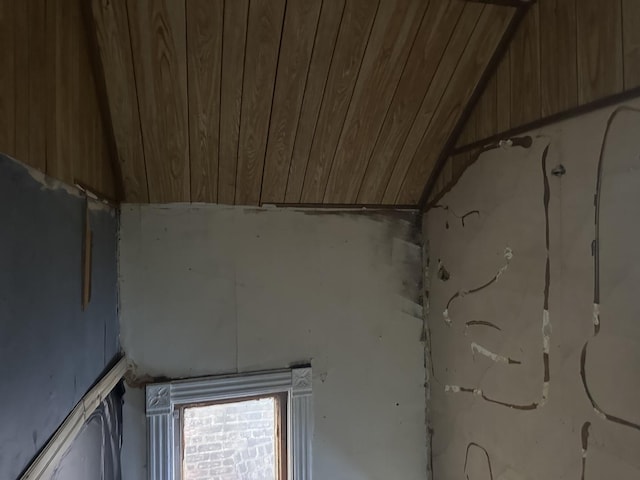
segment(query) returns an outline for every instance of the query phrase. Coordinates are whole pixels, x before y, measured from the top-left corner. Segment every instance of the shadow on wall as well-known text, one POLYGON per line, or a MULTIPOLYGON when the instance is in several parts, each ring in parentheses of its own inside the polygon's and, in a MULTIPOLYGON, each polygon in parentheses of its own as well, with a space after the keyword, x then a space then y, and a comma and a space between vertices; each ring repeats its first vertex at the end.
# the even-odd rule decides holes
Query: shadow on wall
POLYGON ((504 479, 571 478, 637 478, 640 473, 637 451, 640 446, 640 386, 637 373, 640 362, 640 311, 635 292, 640 280, 640 229, 632 219, 640 218, 640 173, 637 166, 640 155, 640 108, 622 106, 575 119, 533 134, 535 142, 529 151, 505 149, 484 153, 440 204, 427 214, 426 233, 429 239, 430 265, 438 265, 438 272, 430 272, 430 325, 432 377, 433 478, 504 479))

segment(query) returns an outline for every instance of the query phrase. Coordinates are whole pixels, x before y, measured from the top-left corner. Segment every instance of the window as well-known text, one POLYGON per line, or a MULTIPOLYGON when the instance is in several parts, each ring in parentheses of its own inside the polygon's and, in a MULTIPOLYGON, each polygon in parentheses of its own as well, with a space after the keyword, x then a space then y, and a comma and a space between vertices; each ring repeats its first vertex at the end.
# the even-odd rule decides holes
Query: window
POLYGON ((148 385, 146 393, 149 442, 148 476, 151 480, 311 480, 311 444, 313 425, 311 390, 311 368, 294 369, 234 376, 200 378, 148 385))

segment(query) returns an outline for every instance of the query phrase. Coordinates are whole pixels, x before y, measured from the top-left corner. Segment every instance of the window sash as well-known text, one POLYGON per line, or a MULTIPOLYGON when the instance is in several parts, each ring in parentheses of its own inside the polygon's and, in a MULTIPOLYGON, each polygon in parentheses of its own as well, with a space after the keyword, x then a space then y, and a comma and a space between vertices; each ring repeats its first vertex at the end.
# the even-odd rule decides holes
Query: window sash
POLYGON ((303 367, 284 370, 182 380, 148 385, 146 389, 146 410, 148 430, 148 480, 181 480, 181 426, 180 409, 188 404, 209 403, 246 397, 271 395, 284 393, 287 397, 288 480, 311 480, 313 423, 312 400, 312 372, 310 367, 303 367))

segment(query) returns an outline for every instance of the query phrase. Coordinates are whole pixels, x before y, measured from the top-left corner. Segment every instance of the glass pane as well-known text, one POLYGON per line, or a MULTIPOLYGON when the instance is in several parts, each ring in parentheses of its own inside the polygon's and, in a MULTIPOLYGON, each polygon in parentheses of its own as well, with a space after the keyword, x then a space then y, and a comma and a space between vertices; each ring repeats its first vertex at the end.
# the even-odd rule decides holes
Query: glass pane
POLYGON ((184 408, 184 424, 183 480, 276 480, 275 427, 275 398, 263 398, 262 399, 184 408))

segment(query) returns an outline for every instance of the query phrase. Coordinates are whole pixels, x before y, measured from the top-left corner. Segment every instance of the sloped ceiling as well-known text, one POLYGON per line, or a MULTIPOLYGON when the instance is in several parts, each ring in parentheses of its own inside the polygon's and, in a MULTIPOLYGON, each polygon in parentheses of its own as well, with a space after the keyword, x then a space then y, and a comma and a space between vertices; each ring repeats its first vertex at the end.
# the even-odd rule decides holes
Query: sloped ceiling
POLYGON ((434 165, 516 15, 516 7, 460 0, 92 0, 89 30, 95 35, 103 89, 123 182, 125 202, 207 202, 248 205, 275 204, 417 205, 434 165))

